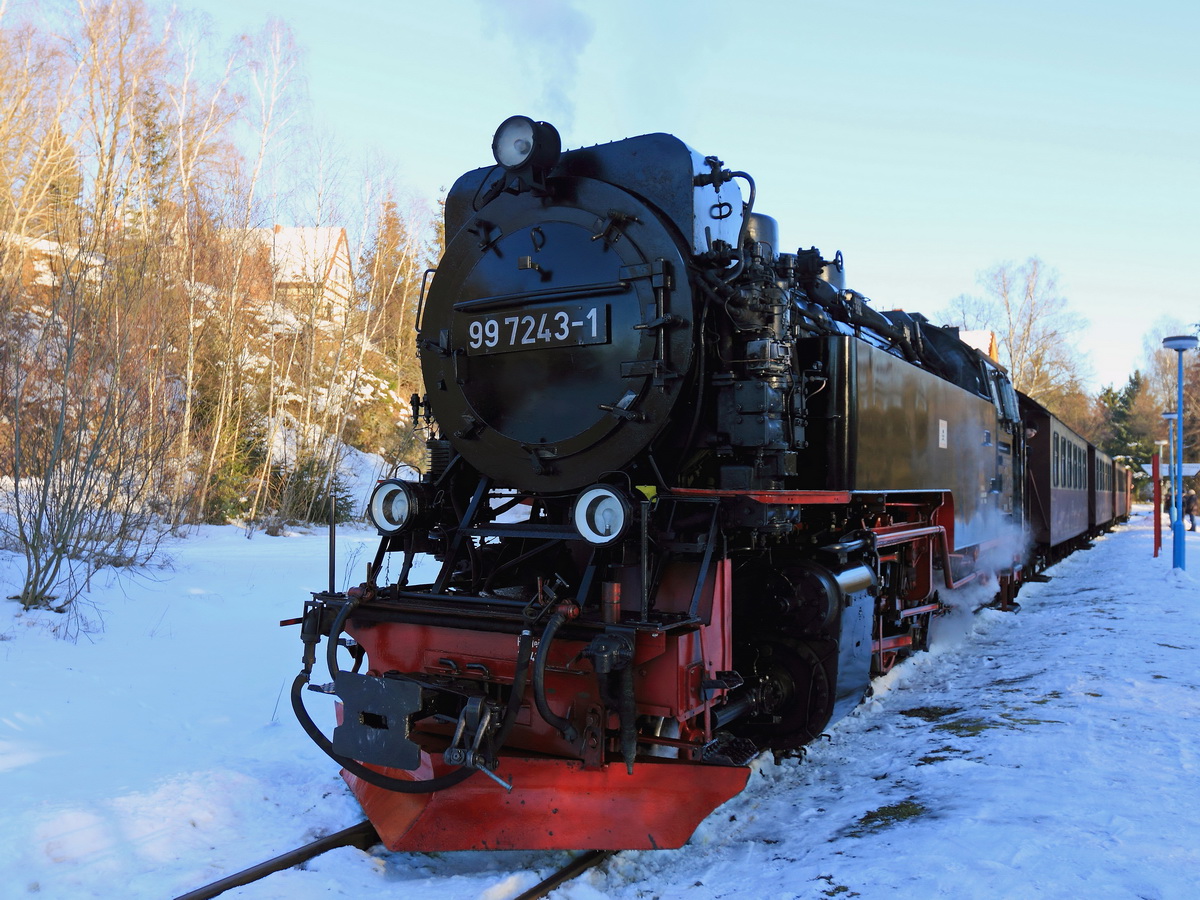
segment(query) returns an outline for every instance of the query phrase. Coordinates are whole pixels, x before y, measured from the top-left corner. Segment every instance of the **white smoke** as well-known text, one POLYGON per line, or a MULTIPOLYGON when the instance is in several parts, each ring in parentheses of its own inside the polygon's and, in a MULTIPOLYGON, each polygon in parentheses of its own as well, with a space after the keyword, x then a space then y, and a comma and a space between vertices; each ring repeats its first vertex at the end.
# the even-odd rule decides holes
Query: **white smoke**
POLYGON ((594 34, 594 23, 575 0, 480 0, 484 29, 492 31, 510 41, 516 50, 516 55, 527 75, 540 85, 541 94, 537 101, 538 107, 527 114, 550 121, 562 132, 569 132, 573 125, 575 110, 574 99, 579 72, 579 60, 594 34))
POLYGON ((980 575, 973 581, 958 589, 948 590, 942 585, 938 585, 940 598, 946 608, 946 613, 934 618, 931 629, 930 650, 936 654, 956 647, 980 626, 978 613, 996 600, 1002 573, 1010 572, 1015 562, 1025 562, 1025 576, 1031 575, 1030 556, 1033 544, 1027 530, 991 509, 984 517, 987 521, 982 533, 991 535, 989 546, 978 556, 974 568, 980 575))

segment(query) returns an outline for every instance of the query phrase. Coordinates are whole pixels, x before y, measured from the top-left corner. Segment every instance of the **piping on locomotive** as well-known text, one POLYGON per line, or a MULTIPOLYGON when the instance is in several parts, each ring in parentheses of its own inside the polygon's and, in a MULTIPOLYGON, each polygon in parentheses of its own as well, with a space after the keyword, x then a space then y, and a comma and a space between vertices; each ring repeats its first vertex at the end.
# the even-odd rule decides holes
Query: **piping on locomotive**
POLYGON ((797 750, 858 704, 873 677, 925 644, 944 590, 995 577, 1000 602, 1010 603, 1022 579, 1026 436, 1019 399, 1000 366, 916 313, 878 312, 844 283, 842 254, 780 251, 775 221, 756 211, 754 181, 662 133, 562 153, 554 127, 518 115, 502 123, 492 143, 496 164, 459 177, 444 206, 448 246, 422 300, 417 340, 426 392, 414 411, 428 432, 428 468, 419 481, 385 480, 368 503, 381 542, 365 583, 346 592, 316 592, 303 614, 304 666, 292 689, 293 706, 309 735, 334 759, 389 849, 677 848, 711 810, 743 789, 755 754, 797 750), (304 705, 304 688, 337 695, 339 723, 330 738, 317 729, 304 705), (441 565, 430 583, 409 583, 415 555, 428 553, 441 565), (330 684, 312 683, 321 641, 330 684), (338 646, 348 647, 354 665, 342 669, 338 646))

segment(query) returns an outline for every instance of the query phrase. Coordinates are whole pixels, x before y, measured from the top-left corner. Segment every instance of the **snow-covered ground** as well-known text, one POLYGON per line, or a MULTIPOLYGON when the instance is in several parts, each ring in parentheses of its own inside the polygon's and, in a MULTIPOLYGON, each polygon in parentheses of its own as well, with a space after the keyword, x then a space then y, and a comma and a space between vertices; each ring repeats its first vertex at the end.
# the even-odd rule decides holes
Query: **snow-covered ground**
MULTIPOLYGON (((969 613, 975 597, 959 597, 958 612, 939 621, 933 651, 910 660, 876 684, 873 697, 816 743, 803 761, 760 762, 746 792, 715 812, 681 851, 626 852, 553 894, 557 900, 608 898, 980 897, 993 898, 1189 898, 1197 896, 1200 866, 1200 577, 1172 570, 1169 535, 1163 556, 1152 560, 1150 519, 1145 515, 1052 570, 1053 580, 1023 589, 1019 614, 969 613)), ((228 527, 206 529, 172 547, 174 566, 135 581, 92 583, 97 629, 71 642, 54 637, 54 614, 21 614, 15 602, 0 606, 0 898, 170 898, 362 818, 335 769, 295 725, 285 692, 301 663, 297 629, 274 627, 327 581, 324 533, 273 538, 228 527)), ((507 900, 565 861, 564 853, 393 854, 344 848, 224 896, 262 900, 445 898, 507 900)), ((339 571, 358 582, 374 536, 354 530, 339 542, 339 571)), ((0 555, 0 588, 11 594, 12 561, 0 555)), ((1200 534, 1188 534, 1191 564, 1200 573, 1200 534)), ((314 712, 330 706, 313 694, 314 712)))

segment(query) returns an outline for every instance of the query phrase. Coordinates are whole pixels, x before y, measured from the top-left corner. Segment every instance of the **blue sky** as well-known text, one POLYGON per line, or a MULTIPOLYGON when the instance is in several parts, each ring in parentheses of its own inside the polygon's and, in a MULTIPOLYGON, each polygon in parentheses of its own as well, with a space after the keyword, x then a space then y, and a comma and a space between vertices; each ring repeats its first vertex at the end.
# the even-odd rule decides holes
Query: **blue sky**
POLYGON ((456 0, 322 3, 311 0, 197 0, 180 6, 208 11, 222 34, 259 29, 270 15, 288 21, 304 54, 315 119, 354 150, 375 148, 396 159, 401 179, 420 195, 434 197, 464 170, 489 163, 494 126, 516 112, 553 122, 568 148, 664 130, 756 177, 759 210, 779 219, 783 245, 844 251, 849 282, 878 305, 932 313, 960 293, 977 293, 976 274, 998 262, 1037 256, 1059 272, 1059 289, 1090 325, 1079 345, 1093 367, 1092 387, 1122 382, 1143 357, 1143 340, 1162 316, 1189 323, 1200 319, 1200 282, 1196 261, 1200 191, 1200 4, 1193 2, 891 2, 864 0, 729 3, 620 0, 587 3, 547 0, 456 0))

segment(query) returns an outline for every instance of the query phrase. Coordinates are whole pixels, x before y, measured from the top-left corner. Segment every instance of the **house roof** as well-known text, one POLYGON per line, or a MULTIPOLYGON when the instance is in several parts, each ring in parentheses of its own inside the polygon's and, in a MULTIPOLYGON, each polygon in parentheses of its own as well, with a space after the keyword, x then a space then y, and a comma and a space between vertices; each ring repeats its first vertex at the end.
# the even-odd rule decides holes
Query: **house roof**
POLYGON ((297 227, 277 225, 268 228, 224 229, 223 234, 234 240, 248 240, 267 249, 276 282, 313 284, 328 281, 335 268, 341 269, 347 278, 351 260, 345 229, 341 227, 297 227))
MULTIPOLYGON (((1185 463, 1180 466, 1184 477, 1195 477, 1200 470, 1200 463, 1185 463)), ((1164 478, 1172 477, 1175 473, 1175 468, 1167 465, 1164 461, 1160 466, 1160 475, 1164 478)), ((1142 469, 1149 475, 1153 475, 1151 464, 1142 464, 1142 469)))
POLYGON ((340 250, 345 247, 345 263, 350 262, 344 227, 291 227, 276 225, 271 229, 256 229, 271 252, 271 261, 278 282, 296 282, 313 283, 327 280, 340 250))

